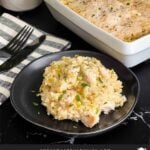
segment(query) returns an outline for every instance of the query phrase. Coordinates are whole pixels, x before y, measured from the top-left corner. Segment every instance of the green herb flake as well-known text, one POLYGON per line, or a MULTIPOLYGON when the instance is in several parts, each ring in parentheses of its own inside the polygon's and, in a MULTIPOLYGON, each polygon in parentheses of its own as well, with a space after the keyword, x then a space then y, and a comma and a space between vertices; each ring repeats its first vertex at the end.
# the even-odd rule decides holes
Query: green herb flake
POLYGON ((88 83, 82 83, 81 85, 83 88, 90 85, 86 84, 88 83))
POLYGON ((52 109, 54 110, 55 108, 53 105, 52 109))
POLYGON ((66 92, 66 90, 64 90, 63 93, 64 95, 66 92))
POLYGON ((33 102, 34 107, 35 106, 39 106, 40 105, 36 102, 33 102))
POLYGON ((94 14, 93 13, 91 17, 94 17, 96 15, 94 14))
POLYGON ((37 93, 36 96, 37 97, 41 96, 40 93, 37 93))
POLYGON ((59 102, 62 98, 64 94, 65 93, 61 94, 58 98, 58 100, 59 102))
POLYGON ((77 81, 81 81, 82 80, 82 76, 80 75, 81 76, 77 76, 77 81))
POLYGON ((60 101, 63 97, 66 92, 66 91, 65 89, 59 97, 58 96, 58 101, 60 101))
POLYGON ((59 72, 58 74, 58 78, 59 80, 61 76, 59 72))
POLYGON ((61 70, 62 66, 61 68, 61 65, 58 65, 58 69, 61 70))
POLYGON ((101 84, 102 83, 104 82, 100 79, 102 78, 98 78, 98 80, 101 84))
POLYGON ((99 108, 96 108, 96 114, 100 113, 99 112, 99 108))
POLYGON ((111 11, 113 11, 113 7, 111 5, 110 10, 111 11))
POLYGON ((81 101, 81 99, 79 95, 76 95, 75 98, 77 101, 81 101))
POLYGON ((63 77, 65 81, 67 80, 67 76, 68 75, 64 74, 63 77))
POLYGON ((74 125, 73 128, 76 129, 77 129, 77 126, 74 125))

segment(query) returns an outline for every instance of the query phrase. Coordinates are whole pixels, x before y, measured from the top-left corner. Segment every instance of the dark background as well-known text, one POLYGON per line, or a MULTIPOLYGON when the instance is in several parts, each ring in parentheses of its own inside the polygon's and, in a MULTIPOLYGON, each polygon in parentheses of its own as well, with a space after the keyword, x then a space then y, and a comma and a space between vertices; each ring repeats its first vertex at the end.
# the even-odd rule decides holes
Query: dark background
MULTIPOLYGON (((105 134, 89 138, 78 139, 63 137, 59 135, 51 133, 50 132, 34 126, 23 119, 17 114, 11 105, 8 99, 0 108, 0 143, 3 144, 55 144, 59 143, 82 144, 146 144, 150 145, 150 62, 149 60, 131 69, 137 76, 139 80, 141 86, 141 90, 139 100, 132 115, 128 118, 125 122, 115 129, 105 134)), ((12 12, 0 7, 0 14, 6 12, 18 17, 23 20, 35 26, 40 29, 59 37, 66 39, 72 42, 72 49, 83 49, 92 50, 96 51, 96 49, 91 46, 58 22, 53 18, 43 2, 39 7, 34 10, 26 12, 18 13, 12 12)))

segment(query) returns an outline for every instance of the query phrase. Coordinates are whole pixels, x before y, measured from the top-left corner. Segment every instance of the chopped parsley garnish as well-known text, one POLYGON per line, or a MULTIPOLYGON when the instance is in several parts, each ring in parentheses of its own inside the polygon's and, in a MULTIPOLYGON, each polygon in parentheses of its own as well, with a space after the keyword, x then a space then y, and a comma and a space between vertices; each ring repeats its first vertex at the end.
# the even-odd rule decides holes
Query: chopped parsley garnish
POLYGON ((88 86, 90 85, 86 83, 82 83, 81 85, 83 88, 87 86, 88 86))
POLYGON ((58 65, 58 69, 61 70, 62 66, 60 65, 58 65))
POLYGON ((96 16, 94 15, 96 14, 92 14, 92 17, 96 16))
POLYGON ((74 125, 73 128, 77 129, 76 128, 78 127, 74 125))
POLYGON ((63 97, 66 92, 66 90, 64 90, 62 94, 58 97, 58 101, 60 101, 63 97))
POLYGON ((110 10, 111 11, 113 11, 113 7, 111 5, 110 10))
POLYGON ((62 98, 64 94, 65 93, 61 94, 58 98, 58 100, 59 102, 62 98))
POLYGON ((99 76, 98 80, 100 83, 104 83, 103 82, 99 76))
POLYGON ((75 98, 77 101, 81 101, 81 99, 79 95, 76 95, 75 98))
POLYGON ((82 80, 82 76, 80 75, 81 76, 77 76, 77 80, 80 81, 82 80))
POLYGON ((97 107, 96 109, 96 114, 100 113, 99 112, 99 109, 97 107))
POLYGON ((33 102, 34 107, 35 106, 39 106, 40 105, 36 102, 33 102))
POLYGON ((59 80, 61 76, 59 72, 58 74, 58 78, 59 80))

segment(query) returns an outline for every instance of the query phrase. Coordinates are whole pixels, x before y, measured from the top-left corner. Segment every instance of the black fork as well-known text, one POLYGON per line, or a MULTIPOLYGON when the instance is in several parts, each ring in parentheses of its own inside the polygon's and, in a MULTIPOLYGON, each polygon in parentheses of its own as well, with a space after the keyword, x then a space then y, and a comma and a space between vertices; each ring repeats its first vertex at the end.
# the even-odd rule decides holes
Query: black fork
POLYGON ((21 50, 29 38, 33 31, 34 30, 30 27, 26 25, 27 26, 24 26, 16 36, 5 46, 1 49, 0 50, 0 57, 7 57, 15 54, 20 50, 21 50))

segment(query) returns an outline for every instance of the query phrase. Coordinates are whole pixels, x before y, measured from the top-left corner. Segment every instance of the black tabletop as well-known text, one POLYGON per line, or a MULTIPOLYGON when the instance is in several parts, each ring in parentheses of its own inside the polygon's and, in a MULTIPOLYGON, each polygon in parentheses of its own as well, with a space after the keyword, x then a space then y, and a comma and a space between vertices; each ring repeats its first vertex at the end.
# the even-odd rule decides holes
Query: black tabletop
MULTIPOLYGON (((104 134, 93 137, 87 138, 77 139, 73 137, 70 138, 61 136, 35 126, 21 118, 15 111, 12 107, 9 98, 0 108, 0 143, 5 144, 57 144, 61 143, 80 144, 146 144, 150 145, 150 62, 149 60, 131 69, 137 76, 139 80, 141 86, 141 90, 139 100, 133 112, 129 118, 117 128, 104 134)), ((72 42, 72 46, 71 49, 84 49, 97 51, 96 49, 84 41, 68 29, 56 21, 52 16, 46 7, 44 3, 34 10, 28 12, 24 12, 20 13, 11 12, 0 7, 0 14, 6 12, 18 17, 27 22, 35 26, 40 29, 59 37, 66 39, 72 42)))

